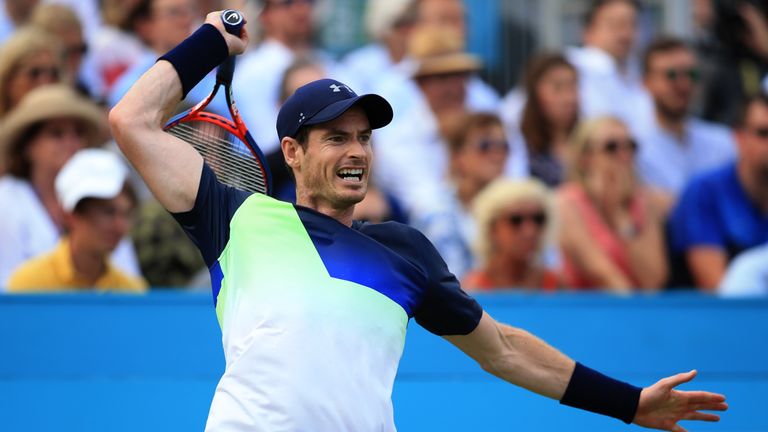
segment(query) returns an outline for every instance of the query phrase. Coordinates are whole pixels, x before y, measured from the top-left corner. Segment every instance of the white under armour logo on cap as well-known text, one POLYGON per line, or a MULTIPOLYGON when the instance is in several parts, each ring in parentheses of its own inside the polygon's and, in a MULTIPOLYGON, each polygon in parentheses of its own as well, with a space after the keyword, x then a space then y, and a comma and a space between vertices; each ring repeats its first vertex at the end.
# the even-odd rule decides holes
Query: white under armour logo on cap
POLYGON ((335 92, 340 92, 342 88, 346 89, 348 92, 353 93, 353 91, 347 86, 343 84, 339 85, 335 84, 332 84, 328 87, 334 90, 332 91, 335 92))

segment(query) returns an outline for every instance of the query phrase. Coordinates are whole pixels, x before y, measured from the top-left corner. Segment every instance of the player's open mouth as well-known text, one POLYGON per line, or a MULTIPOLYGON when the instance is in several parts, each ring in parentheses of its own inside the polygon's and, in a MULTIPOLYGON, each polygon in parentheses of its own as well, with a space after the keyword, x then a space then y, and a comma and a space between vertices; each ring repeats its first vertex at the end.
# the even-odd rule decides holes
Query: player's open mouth
POLYGON ((361 182, 362 180, 364 170, 361 168, 343 168, 337 171, 337 176, 346 181, 351 182, 361 182))

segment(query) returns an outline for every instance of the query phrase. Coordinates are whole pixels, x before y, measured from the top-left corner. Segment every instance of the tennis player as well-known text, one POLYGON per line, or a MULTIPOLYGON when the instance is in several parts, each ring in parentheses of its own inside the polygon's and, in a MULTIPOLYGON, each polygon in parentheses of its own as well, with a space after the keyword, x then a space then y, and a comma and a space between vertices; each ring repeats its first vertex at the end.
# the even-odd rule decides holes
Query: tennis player
POLYGON ((239 38, 225 33, 217 13, 211 13, 201 29, 158 61, 134 86, 110 114, 110 122, 119 145, 157 197, 197 243, 210 269, 217 316, 222 330, 226 367, 213 398, 206 431, 394 431, 391 393, 410 317, 432 333, 443 336, 478 362, 487 371, 507 381, 566 404, 652 428, 682 432, 678 420, 718 421, 718 416, 701 410, 727 410, 723 395, 697 391, 679 391, 673 388, 694 378, 695 370, 663 379, 648 388, 638 388, 603 375, 568 358, 528 332, 497 322, 463 291, 434 248, 417 230, 397 223, 369 224, 352 221, 353 207, 365 197, 372 161, 371 131, 389 124, 394 113, 386 100, 376 95, 359 95, 341 82, 325 79, 305 85, 286 101, 278 115, 277 130, 286 161, 296 178, 297 205, 286 203, 261 194, 249 194, 221 185, 199 154, 186 144, 161 129, 185 91, 226 56, 242 53, 249 39, 244 32, 239 38))

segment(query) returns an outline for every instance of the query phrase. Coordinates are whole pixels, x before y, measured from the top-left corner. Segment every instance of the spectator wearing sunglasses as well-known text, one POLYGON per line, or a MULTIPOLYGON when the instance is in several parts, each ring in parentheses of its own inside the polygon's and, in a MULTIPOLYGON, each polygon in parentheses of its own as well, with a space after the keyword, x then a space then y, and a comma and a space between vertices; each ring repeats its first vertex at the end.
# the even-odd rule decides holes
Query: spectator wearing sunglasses
POLYGON ((66 5, 55 3, 46 3, 36 7, 31 17, 30 24, 53 35, 62 43, 63 52, 64 79, 87 95, 91 94, 80 77, 81 67, 87 49, 80 20, 74 10, 66 5))
POLYGON ((505 166, 510 153, 510 147, 501 119, 493 113, 480 112, 471 114, 460 114, 446 122, 452 126, 446 129, 446 138, 449 151, 449 181, 442 185, 441 192, 428 211, 419 212, 412 224, 423 232, 435 246, 448 265, 449 270, 459 278, 475 264, 470 244, 475 235, 475 222, 469 211, 476 196, 490 183, 503 175, 505 166))
POLYGON ((692 180, 684 190, 671 215, 669 227, 674 268, 682 271, 673 275, 672 285, 686 287, 695 286, 704 291, 712 291, 718 286, 731 259, 746 249, 768 242, 768 96, 760 95, 748 100, 736 125, 735 137, 738 148, 738 158, 733 162, 702 174, 692 180))
POLYGON ((540 180, 550 187, 557 187, 565 178, 565 156, 568 146, 568 138, 575 127, 579 117, 579 105, 578 78, 576 70, 560 53, 545 53, 532 58, 527 65, 525 76, 525 89, 526 99, 520 122, 520 130, 528 156, 528 166, 531 176, 540 180))
POLYGON ((735 157, 735 145, 730 128, 698 119, 690 114, 691 105, 700 73, 694 52, 682 41, 671 37, 661 37, 652 42, 646 50, 643 61, 644 83, 654 102, 654 119, 650 126, 638 134, 640 149, 638 161, 639 171, 645 182, 676 197, 693 176, 723 164, 735 157))
POLYGON ((569 285, 579 289, 602 289, 618 292, 630 292, 633 288, 652 290, 660 288, 667 279, 667 266, 661 216, 662 200, 659 194, 641 185, 634 171, 635 157, 637 146, 624 122, 612 117, 601 117, 579 124, 571 140, 571 153, 569 167, 571 180, 558 190, 558 213, 562 221, 559 233, 565 275, 569 285))
POLYGON ((549 191, 544 184, 536 180, 520 180, 498 179, 486 187, 475 199, 473 205, 473 214, 478 227, 473 245, 478 264, 475 269, 465 275, 461 284, 465 289, 484 291, 505 288, 524 288, 537 290, 552 291, 562 286, 562 280, 558 273, 542 265, 542 256, 551 226, 552 215, 549 191))
POLYGON ((48 34, 32 27, 27 27, 19 30, 0 46, 0 119, 19 103, 26 94, 35 88, 44 85, 60 82, 62 72, 61 49, 58 41, 48 34))

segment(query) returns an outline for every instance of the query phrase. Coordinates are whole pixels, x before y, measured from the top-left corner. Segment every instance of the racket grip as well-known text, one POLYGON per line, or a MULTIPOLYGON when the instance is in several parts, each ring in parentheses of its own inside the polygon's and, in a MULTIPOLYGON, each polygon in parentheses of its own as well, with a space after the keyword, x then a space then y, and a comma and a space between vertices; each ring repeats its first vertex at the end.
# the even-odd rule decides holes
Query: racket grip
POLYGON ((230 9, 222 11, 221 18, 224 26, 227 32, 238 37, 240 36, 244 22, 244 18, 242 14, 238 11, 230 9))
MULTIPOLYGON (((238 37, 240 37, 244 23, 244 17, 239 11, 228 9, 222 12, 221 16, 222 22, 227 32, 238 37)), ((230 56, 220 66, 217 71, 217 82, 218 82, 227 86, 231 84, 234 72, 235 64, 235 56, 230 56)))

